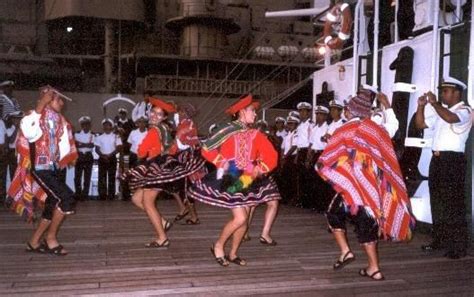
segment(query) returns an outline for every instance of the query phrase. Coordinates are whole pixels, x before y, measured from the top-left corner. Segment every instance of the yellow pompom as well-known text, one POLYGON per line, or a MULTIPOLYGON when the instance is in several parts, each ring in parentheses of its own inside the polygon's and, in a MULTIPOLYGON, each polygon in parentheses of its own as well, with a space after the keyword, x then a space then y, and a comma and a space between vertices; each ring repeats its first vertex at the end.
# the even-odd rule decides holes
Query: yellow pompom
POLYGON ((249 175, 244 174, 242 175, 241 175, 239 179, 242 183, 244 189, 249 187, 253 181, 252 177, 249 175))

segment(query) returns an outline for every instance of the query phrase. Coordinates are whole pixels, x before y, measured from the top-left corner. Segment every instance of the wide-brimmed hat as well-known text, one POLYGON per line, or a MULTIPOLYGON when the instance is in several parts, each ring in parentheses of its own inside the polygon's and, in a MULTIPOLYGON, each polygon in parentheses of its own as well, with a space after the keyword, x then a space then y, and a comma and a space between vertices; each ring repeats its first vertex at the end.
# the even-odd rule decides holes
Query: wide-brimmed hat
POLYGON ((235 114, 241 110, 246 108, 249 106, 253 105, 257 110, 260 105, 259 102, 254 100, 252 95, 250 94, 240 98, 237 102, 230 106, 225 112, 230 115, 234 115, 235 114))

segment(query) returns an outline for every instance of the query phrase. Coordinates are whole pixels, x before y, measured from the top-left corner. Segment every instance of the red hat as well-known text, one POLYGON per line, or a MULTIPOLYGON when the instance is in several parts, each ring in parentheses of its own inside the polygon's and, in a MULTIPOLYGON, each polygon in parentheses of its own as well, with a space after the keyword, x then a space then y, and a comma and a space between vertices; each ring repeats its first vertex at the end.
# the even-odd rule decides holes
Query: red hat
POLYGON ((250 94, 240 99, 226 110, 225 112, 230 115, 234 115, 235 114, 239 111, 251 105, 252 105, 257 109, 260 105, 258 101, 254 101, 252 95, 250 94))
POLYGON ((155 107, 158 107, 162 109, 168 113, 172 113, 176 112, 176 109, 174 105, 170 103, 164 101, 158 98, 154 97, 150 97, 149 100, 150 104, 155 107))

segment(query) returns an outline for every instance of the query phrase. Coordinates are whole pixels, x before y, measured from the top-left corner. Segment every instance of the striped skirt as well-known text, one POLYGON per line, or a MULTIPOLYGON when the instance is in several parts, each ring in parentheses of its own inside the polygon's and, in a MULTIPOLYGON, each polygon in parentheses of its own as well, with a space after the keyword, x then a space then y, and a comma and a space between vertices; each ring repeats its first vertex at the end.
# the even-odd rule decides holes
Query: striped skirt
POLYGON ((253 182, 249 188, 242 192, 228 193, 224 188, 225 178, 218 180, 216 178, 216 171, 213 171, 200 180, 193 181, 187 192, 188 196, 201 202, 215 206, 226 208, 248 207, 274 200, 279 200, 281 197, 276 183, 272 176, 263 176, 253 181, 253 182))
POLYGON ((165 155, 159 156, 156 158, 129 170, 123 174, 122 179, 128 181, 130 189, 133 192, 138 189, 143 188, 147 188, 161 190, 173 191, 177 182, 189 176, 194 174, 203 168, 205 164, 205 160, 200 155, 199 151, 193 151, 187 150, 180 152, 177 156, 165 155))

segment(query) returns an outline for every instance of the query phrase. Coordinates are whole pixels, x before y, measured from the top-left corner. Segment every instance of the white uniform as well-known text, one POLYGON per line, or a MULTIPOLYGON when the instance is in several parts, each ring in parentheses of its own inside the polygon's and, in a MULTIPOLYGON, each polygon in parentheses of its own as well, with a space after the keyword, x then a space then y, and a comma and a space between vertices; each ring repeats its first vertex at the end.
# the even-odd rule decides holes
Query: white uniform
POLYGON ((310 148, 310 139, 311 131, 314 125, 311 121, 310 119, 309 119, 304 122, 300 122, 299 126, 297 128, 297 134, 296 145, 298 149, 310 148))
POLYGON ((123 145, 122 144, 122 142, 119 136, 113 133, 107 134, 104 133, 94 138, 94 145, 99 147, 101 153, 106 155, 110 154, 116 150, 117 146, 123 145))
POLYGON ((371 120, 384 128, 388 133, 391 139, 399 129, 399 122, 395 115, 395 114, 392 108, 382 110, 382 114, 376 113, 371 116, 371 120))
MULTIPOLYGON (((287 134, 283 139, 283 141, 281 147, 282 150, 284 155, 286 155, 292 147, 296 144, 297 138, 297 130, 295 130, 287 133, 287 134)), ((296 155, 296 150, 293 151, 292 155, 296 155)))
MULTIPOLYGON (((95 138, 94 134, 90 131, 87 133, 81 130, 80 132, 76 132, 74 135, 75 140, 78 142, 85 144, 89 144, 94 143, 94 138, 95 138)), ((78 151, 81 153, 89 153, 93 151, 93 148, 83 147, 82 148, 78 148, 78 151)))
POLYGON ((327 134, 328 129, 328 125, 325 121, 323 124, 319 126, 316 123, 312 129, 310 136, 311 149, 315 151, 320 151, 325 149, 326 145, 326 143, 321 140, 321 136, 322 137, 327 134))
POLYGON ((130 151, 135 154, 137 154, 138 149, 138 145, 139 146, 146 135, 147 134, 147 130, 146 130, 143 132, 142 132, 138 129, 132 130, 127 140, 128 143, 131 144, 130 151))
POLYGON ((344 121, 341 117, 338 121, 334 121, 334 120, 328 125, 327 134, 332 135, 336 129, 340 127, 344 124, 344 121))

